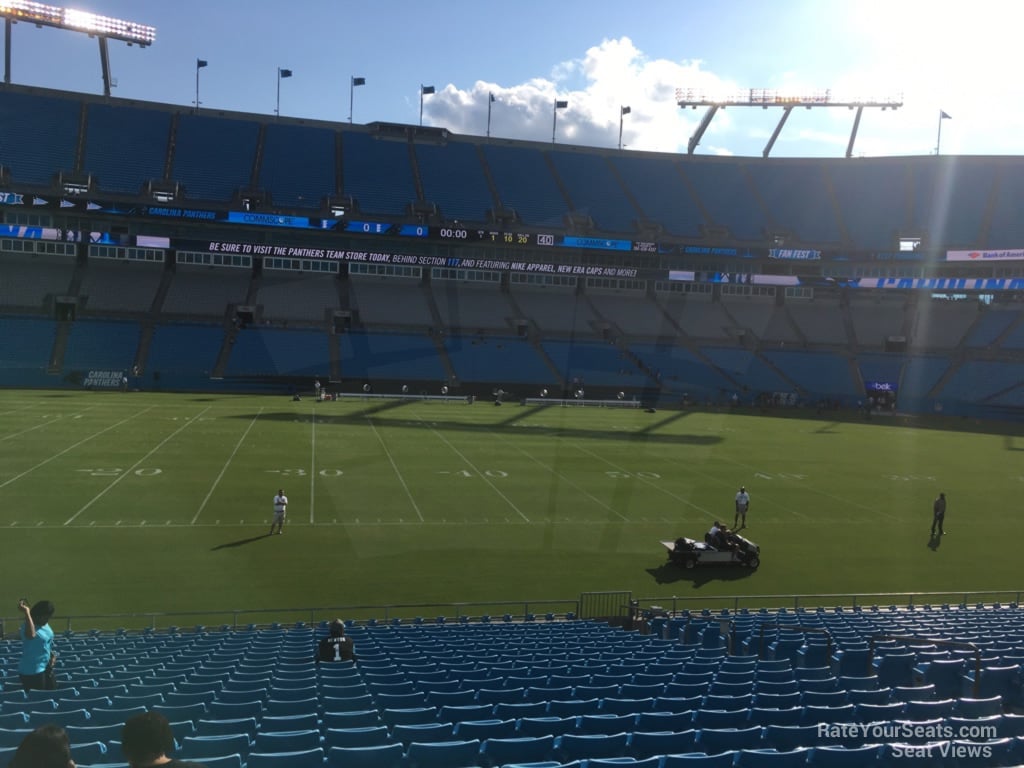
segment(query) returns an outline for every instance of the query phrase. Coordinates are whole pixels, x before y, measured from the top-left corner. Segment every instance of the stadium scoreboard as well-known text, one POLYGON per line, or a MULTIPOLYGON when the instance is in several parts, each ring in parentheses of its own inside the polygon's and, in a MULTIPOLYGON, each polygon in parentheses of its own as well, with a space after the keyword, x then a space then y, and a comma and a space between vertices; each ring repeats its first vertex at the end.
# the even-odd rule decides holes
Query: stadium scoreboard
POLYGON ((319 228, 359 235, 376 235, 403 238, 419 238, 450 243, 477 244, 487 244, 511 247, 555 247, 657 253, 659 248, 657 243, 611 238, 579 236, 541 232, 457 226, 433 226, 410 224, 395 224, 364 220, 336 220, 322 219, 319 228))

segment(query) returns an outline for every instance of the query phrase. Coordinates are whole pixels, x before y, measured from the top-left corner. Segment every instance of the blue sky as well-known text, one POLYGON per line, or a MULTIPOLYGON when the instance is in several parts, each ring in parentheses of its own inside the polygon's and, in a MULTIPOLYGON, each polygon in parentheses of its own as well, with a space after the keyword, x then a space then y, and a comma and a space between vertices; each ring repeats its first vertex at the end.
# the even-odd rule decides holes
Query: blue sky
MULTIPOLYGON (((494 93, 490 128, 494 137, 551 141, 554 100, 570 102, 557 118, 557 142, 616 147, 621 106, 630 106, 622 137, 627 150, 683 151, 704 110, 680 110, 675 103, 676 87, 728 92, 755 87, 797 92, 828 88, 851 97, 902 95, 904 107, 896 111, 865 110, 853 154, 867 156, 935 153, 940 109, 953 117, 942 122, 942 154, 1019 154, 1024 146, 1024 105, 1019 97, 1015 3, 985 0, 966 3, 947 0, 716 0, 645 0, 629 3, 600 0, 521 0, 505 3, 464 0, 293 0, 83 0, 67 6, 156 26, 156 43, 146 50, 111 42, 110 57, 116 97, 189 105, 195 98, 196 58, 210 62, 200 73, 200 96, 204 108, 273 114, 279 66, 293 71, 293 77, 281 82, 282 116, 347 122, 351 76, 365 77, 366 85, 355 90, 353 121, 418 122, 420 84, 437 88, 424 102, 424 123, 478 136, 486 133, 488 93, 494 93)), ((11 40, 13 82, 90 93, 102 93, 97 43, 80 34, 18 23, 11 40)), ((794 110, 772 153, 777 156, 843 156, 854 114, 846 109, 794 110)), ((777 109, 731 108, 717 115, 697 151, 701 154, 759 155, 782 112, 777 109)))

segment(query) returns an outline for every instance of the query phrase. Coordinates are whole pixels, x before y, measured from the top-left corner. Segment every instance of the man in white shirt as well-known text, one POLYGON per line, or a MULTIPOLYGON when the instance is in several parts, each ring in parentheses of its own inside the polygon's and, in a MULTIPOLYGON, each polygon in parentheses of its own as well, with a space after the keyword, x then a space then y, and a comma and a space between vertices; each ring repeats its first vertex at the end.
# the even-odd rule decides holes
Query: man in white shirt
POLYGON ((273 500, 273 516, 269 534, 273 535, 276 527, 279 535, 283 533, 283 525, 286 514, 288 499, 281 488, 279 489, 273 500))
POLYGON ((746 516, 750 503, 750 497, 744 486, 741 486, 735 497, 735 509, 734 530, 739 530, 746 527, 746 516))

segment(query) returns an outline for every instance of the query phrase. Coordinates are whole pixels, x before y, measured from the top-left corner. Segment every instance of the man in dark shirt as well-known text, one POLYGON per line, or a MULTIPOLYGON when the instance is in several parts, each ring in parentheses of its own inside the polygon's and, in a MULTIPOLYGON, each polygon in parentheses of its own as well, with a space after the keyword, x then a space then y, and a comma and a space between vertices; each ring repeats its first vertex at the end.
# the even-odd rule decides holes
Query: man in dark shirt
POLYGON ((330 623, 330 635, 320 640, 315 661, 355 661, 354 644, 351 638, 345 635, 344 623, 340 619, 336 619, 330 623))

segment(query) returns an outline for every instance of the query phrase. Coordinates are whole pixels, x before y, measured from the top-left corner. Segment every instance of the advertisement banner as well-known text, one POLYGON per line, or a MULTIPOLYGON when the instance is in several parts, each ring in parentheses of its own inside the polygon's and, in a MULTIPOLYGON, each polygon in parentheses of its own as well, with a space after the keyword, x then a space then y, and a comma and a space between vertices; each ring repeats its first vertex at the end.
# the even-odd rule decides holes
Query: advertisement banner
POLYGON ((950 250, 946 252, 946 261, 992 261, 1015 260, 1024 260, 1024 249, 1004 249, 1002 250, 950 250))

